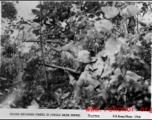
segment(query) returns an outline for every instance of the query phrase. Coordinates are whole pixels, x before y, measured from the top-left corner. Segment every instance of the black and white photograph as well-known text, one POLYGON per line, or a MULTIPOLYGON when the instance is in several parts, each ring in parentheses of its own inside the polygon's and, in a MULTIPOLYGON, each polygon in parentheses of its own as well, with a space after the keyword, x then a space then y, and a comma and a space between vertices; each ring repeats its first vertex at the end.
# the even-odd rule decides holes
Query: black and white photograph
MULTIPOLYGON (((152 36, 152 2, 134 1, 135 2, 127 1, 57 1, 1 1, 1 25, 0 60, 0 109, 25 109, 29 109, 70 110, 83 110, 86 112, 96 112, 105 111, 101 114, 116 111, 118 115, 121 111, 127 114, 135 111, 152 113, 151 104, 151 58, 152 36)), ((113 118, 117 118, 117 115, 113 115, 113 118)), ((87 117, 92 116, 89 113, 87 117)), ((140 118, 140 116, 135 117, 140 118)))

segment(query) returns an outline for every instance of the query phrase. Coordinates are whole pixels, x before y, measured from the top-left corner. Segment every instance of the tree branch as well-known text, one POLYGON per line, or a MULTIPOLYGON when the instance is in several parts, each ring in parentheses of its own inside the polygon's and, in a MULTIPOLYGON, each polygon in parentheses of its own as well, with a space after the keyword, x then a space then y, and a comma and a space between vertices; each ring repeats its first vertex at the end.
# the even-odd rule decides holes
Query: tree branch
MULTIPOLYGON (((58 43, 62 45, 66 45, 65 44, 58 40, 46 40, 46 42, 51 43, 58 43)), ((32 40, 30 40, 28 41, 25 42, 40 42, 42 41, 32 40)))
POLYGON ((62 45, 66 45, 65 44, 58 40, 45 40, 48 42, 54 43, 58 43, 62 45))

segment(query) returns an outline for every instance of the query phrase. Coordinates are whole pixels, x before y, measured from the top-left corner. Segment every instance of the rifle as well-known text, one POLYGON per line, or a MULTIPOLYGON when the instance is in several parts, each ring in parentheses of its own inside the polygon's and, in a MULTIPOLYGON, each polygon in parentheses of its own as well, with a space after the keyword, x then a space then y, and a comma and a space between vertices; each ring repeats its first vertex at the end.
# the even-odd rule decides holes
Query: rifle
MULTIPOLYGON (((59 69, 66 70, 72 73, 79 75, 81 74, 81 72, 67 67, 63 67, 54 65, 51 65, 45 64, 46 67, 58 68, 59 69)), ((43 65, 44 64, 39 63, 39 65, 43 65)))

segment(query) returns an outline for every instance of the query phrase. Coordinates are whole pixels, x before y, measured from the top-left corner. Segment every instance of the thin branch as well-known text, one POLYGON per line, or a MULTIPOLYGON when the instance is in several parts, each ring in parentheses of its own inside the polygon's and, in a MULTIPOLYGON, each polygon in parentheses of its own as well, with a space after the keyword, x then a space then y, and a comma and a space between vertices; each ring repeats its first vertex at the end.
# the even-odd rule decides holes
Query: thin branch
MULTIPOLYGON (((40 0, 40 6, 41 6, 40 10, 41 14, 40 21, 40 37, 41 45, 42 53, 43 63, 45 66, 45 57, 43 49, 44 51, 43 47, 44 49, 43 45, 42 34, 42 5, 40 0)), ((46 87, 46 89, 48 85, 47 84, 47 80, 46 67, 44 66, 45 73, 46 87)))
POLYGON ((64 43, 58 40, 46 40, 47 42, 54 43, 58 43, 62 45, 66 45, 64 43))
POLYGON ((138 26, 139 23, 138 18, 138 14, 136 19, 137 27, 137 32, 139 35, 139 24, 138 26))
MULTIPOLYGON (((65 44, 58 40, 47 40, 44 42, 51 43, 58 43, 62 45, 66 45, 65 44)), ((30 40, 28 41, 25 42, 40 42, 42 41, 32 40, 30 40)))

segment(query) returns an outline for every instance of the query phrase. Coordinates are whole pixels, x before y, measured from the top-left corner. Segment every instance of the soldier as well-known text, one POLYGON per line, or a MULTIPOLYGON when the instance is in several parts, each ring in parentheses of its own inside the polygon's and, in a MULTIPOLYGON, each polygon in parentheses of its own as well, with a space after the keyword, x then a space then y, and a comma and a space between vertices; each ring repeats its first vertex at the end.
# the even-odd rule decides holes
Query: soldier
POLYGON ((84 72, 83 71, 78 80, 79 81, 75 80, 75 78, 68 72, 67 71, 70 80, 70 84, 72 84, 73 85, 75 89, 74 94, 74 98, 75 98, 77 103, 79 104, 80 100, 81 100, 82 88, 83 86, 87 86, 96 91, 100 91, 100 81, 98 81, 99 76, 102 74, 104 66, 104 62, 103 62, 102 58, 98 58, 94 57, 91 56, 89 51, 85 50, 81 50, 78 54, 78 56, 75 60, 82 63, 86 65, 84 72))

